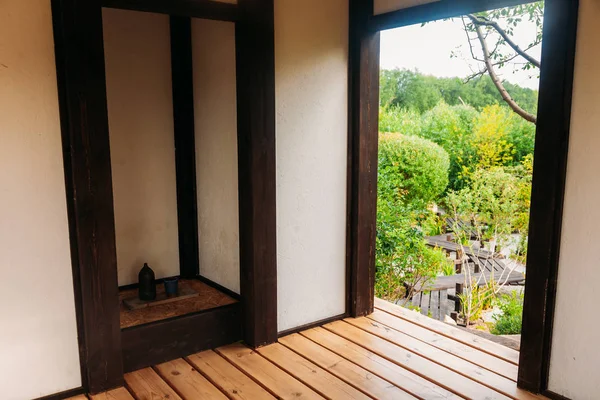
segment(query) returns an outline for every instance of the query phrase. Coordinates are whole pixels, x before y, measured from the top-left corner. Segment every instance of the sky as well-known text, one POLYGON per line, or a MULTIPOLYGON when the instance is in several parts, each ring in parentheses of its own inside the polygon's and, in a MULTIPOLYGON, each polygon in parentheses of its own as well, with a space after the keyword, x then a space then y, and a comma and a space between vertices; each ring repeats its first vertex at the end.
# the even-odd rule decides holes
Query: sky
MULTIPOLYGON (((460 17, 456 19, 429 23, 423 26, 419 24, 381 32, 381 53, 380 60, 382 69, 391 69, 395 68, 417 70, 425 74, 440 77, 456 77, 465 78, 478 71, 482 64, 473 60, 470 53, 467 39, 460 17), (457 58, 450 58, 453 51, 457 54, 457 58)), ((501 78, 515 84, 537 90, 539 83, 538 70, 523 71, 519 68, 512 65, 508 65, 503 68, 495 70, 501 78)), ((515 30, 514 41, 524 49, 535 38, 536 32, 535 24, 525 21, 515 30)), ((527 52, 539 60, 541 49, 541 45, 527 52)))

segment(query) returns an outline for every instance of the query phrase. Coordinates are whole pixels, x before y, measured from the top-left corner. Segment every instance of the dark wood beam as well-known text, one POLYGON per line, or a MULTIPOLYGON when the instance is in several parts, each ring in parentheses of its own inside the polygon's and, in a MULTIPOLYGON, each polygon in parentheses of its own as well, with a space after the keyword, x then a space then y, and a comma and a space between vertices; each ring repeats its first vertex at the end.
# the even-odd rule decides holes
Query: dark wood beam
POLYGON ((529 3, 536 1, 534 0, 442 0, 422 5, 390 12, 373 16, 368 24, 371 31, 377 31, 395 28, 447 18, 456 17, 472 13, 529 3))
POLYGON ((274 0, 239 0, 239 6, 244 16, 243 21, 237 22, 235 30, 236 42, 239 188, 241 297, 243 304, 244 338, 248 345, 256 347, 277 341, 277 276, 276 231, 276 185, 275 104, 274 19, 274 0))
POLYGON ((182 278, 193 278, 199 275, 199 254, 196 167, 195 151, 194 96, 191 21, 189 17, 170 17, 173 105, 177 198, 178 227, 180 272, 182 278))
POLYGON ((348 183, 348 213, 347 256, 349 284, 348 312, 355 317, 372 313, 374 305, 376 213, 377 199, 378 124, 379 100, 379 64, 380 36, 379 32, 369 32, 367 24, 373 9, 373 1, 350 0, 349 110, 348 165, 349 176, 348 183))
POLYGON ((114 217, 104 59, 101 5, 100 1, 53 0, 52 5, 65 175, 72 261, 79 331, 80 353, 84 386, 92 394, 123 385, 123 378, 116 255, 114 217))
POLYGON ((190 17, 208 19, 227 21, 237 21, 240 17, 238 6, 235 4, 224 3, 212 0, 102 0, 103 7, 167 14, 174 16, 190 17))
POLYGON ((545 7, 537 129, 535 147, 526 281, 518 385, 530 391, 538 392, 547 390, 552 342, 552 334, 557 283, 568 150, 578 14, 578 0, 546 0, 545 7))
POLYGON ((129 372, 189 355, 201 351, 218 347, 242 340, 241 319, 241 307, 239 303, 225 306, 154 323, 123 329, 123 353, 124 371, 129 372))

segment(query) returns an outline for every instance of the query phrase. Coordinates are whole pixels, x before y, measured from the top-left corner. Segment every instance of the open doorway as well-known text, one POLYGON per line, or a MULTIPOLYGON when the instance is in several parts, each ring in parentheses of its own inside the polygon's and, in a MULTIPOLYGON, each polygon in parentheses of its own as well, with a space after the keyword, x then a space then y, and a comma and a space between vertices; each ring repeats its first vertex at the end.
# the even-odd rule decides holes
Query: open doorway
MULTIPOLYGON (((570 120, 578 5, 577 1, 546 0, 544 6, 544 28, 538 103, 526 264, 527 269, 518 375, 518 386, 535 392, 546 392, 552 339, 552 329, 560 244, 570 120)), ((378 1, 365 5, 357 3, 351 8, 351 58, 351 97, 352 113, 351 117, 352 193, 351 209, 354 235, 350 237, 353 250, 351 261, 353 303, 352 316, 365 315, 372 311, 376 272, 377 196, 375 182, 378 174, 380 45, 382 31, 505 7, 533 2, 507 0, 447 2, 443 0, 421 2, 416 6, 398 4, 391 8, 378 1)))
POLYGON ((417 311, 432 318, 465 327, 473 332, 518 350, 522 323, 537 112, 544 2, 539 2, 502 8, 388 30, 381 33, 378 188, 377 217, 376 296, 417 311))

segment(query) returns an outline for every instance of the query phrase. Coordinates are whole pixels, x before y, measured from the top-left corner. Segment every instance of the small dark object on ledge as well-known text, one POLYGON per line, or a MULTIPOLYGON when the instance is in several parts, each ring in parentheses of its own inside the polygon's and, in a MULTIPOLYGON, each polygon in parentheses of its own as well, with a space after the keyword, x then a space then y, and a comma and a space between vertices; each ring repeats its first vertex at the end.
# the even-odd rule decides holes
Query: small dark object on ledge
POLYGON ((138 276, 139 284, 139 296, 140 300, 148 301, 156 299, 156 294, 155 275, 152 269, 148 265, 146 262, 143 267, 140 271, 138 276))
POLYGON ((178 293, 178 279, 177 277, 173 277, 171 278, 165 278, 164 281, 165 292, 168 297, 176 296, 178 293))

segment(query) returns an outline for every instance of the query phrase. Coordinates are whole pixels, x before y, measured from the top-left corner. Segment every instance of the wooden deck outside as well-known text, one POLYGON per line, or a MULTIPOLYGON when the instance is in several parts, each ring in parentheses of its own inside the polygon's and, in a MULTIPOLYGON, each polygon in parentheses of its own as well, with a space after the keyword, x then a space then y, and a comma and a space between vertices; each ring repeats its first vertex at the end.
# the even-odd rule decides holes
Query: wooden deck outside
POLYGON ((381 300, 376 300, 376 310, 370 317, 338 321, 281 338, 278 343, 254 351, 242 344, 234 344, 126 374, 126 388, 88 397, 93 400, 224 399, 392 399, 510 399, 533 399, 540 398, 516 387, 519 352, 381 300))

